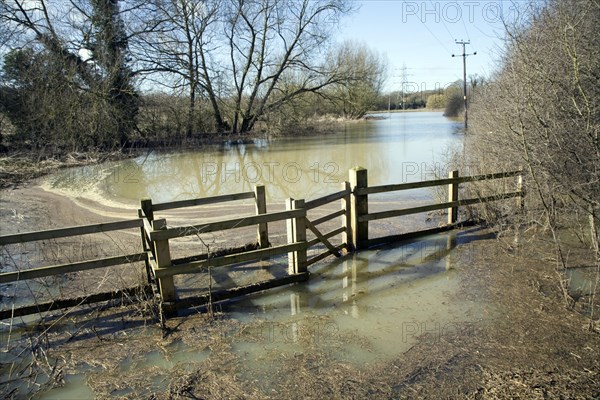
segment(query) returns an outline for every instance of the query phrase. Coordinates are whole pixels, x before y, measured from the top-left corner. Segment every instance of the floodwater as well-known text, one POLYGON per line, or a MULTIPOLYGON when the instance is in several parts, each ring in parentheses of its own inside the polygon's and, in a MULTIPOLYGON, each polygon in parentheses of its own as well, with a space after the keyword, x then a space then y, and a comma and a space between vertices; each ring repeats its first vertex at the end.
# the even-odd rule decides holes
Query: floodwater
POLYGON ((266 185, 268 201, 281 201, 289 197, 309 199, 339 190, 340 182, 348 180, 348 170, 358 165, 368 169, 370 185, 416 181, 433 178, 434 170, 443 170, 444 153, 448 148, 462 144, 461 125, 446 118, 437 112, 412 112, 406 113, 378 114, 382 118, 346 124, 339 132, 320 137, 298 137, 261 140, 250 143, 230 143, 208 147, 197 151, 175 152, 154 152, 129 160, 70 170, 55 175, 50 182, 51 187, 105 195, 113 200, 151 198, 153 203, 250 191, 258 184, 266 185))
MULTIPOLYGON (((307 346, 321 346, 331 357, 365 367, 405 352, 425 333, 436 338, 458 334, 458 326, 481 319, 485 306, 457 296, 460 281, 456 270, 464 267, 455 260, 453 250, 457 244, 466 244, 479 238, 477 230, 435 235, 399 245, 378 248, 319 263, 311 268, 311 278, 308 282, 275 289, 227 303, 224 310, 229 318, 250 323, 261 320, 260 330, 248 336, 236 334, 229 339, 232 349, 248 366, 248 375, 276 367, 282 354, 292 356, 307 346)), ((449 147, 461 145, 460 125, 445 118, 440 113, 417 112, 413 113, 382 114, 383 118, 348 124, 340 132, 321 138, 303 137, 214 146, 197 151, 162 153, 153 152, 135 159, 60 172, 48 180, 49 187, 76 195, 93 193, 111 201, 135 203, 141 198, 150 197, 154 203, 248 191, 256 184, 265 184, 269 202, 279 202, 288 197, 309 199, 339 190, 340 182, 347 180, 348 169, 359 165, 368 169, 370 185, 407 182, 434 178, 434 172, 444 174, 444 153, 449 147)), ((200 362, 210 356, 210 350, 197 351, 181 344, 167 351, 151 351, 142 358, 122 365, 123 371, 150 366, 166 375, 178 365, 200 362)), ((90 398, 91 392, 86 383, 86 371, 66 376, 66 385, 41 394, 40 398, 90 398)), ((415 195, 425 197, 425 190, 415 195)), ((156 390, 162 389, 158 379, 156 390)))
MULTIPOLYGON (((470 242, 482 238, 479 227, 470 230, 429 236, 410 242, 352 254, 339 261, 317 264, 311 271, 311 279, 306 283, 275 289, 226 303, 222 308, 228 317, 249 324, 249 331, 231 333, 226 339, 244 367, 240 376, 253 380, 260 376, 265 386, 276 388, 279 382, 267 380, 283 363, 308 348, 315 348, 332 359, 353 364, 361 368, 368 368, 375 363, 389 361, 412 348, 423 333, 429 335, 429 340, 440 341, 466 333, 464 329, 473 329, 490 311, 487 305, 459 295, 461 261, 455 257, 453 251, 457 245, 468 246, 470 242)), ((123 375, 136 371, 147 371, 154 377, 149 391, 162 391, 175 374, 185 371, 192 371, 212 354, 209 348, 199 349, 177 342, 169 347, 149 351, 144 357, 123 362, 119 367, 123 375)), ((86 383, 86 372, 66 376, 66 385, 41 394, 40 399, 86 398, 92 393, 86 383)), ((120 391, 114 395, 130 395, 134 393, 120 391)), ((103 373, 96 371, 94 375, 97 380, 103 373)), ((108 377, 116 371, 105 371, 108 377)), ((156 327, 156 335, 160 335, 160 330, 156 327)))

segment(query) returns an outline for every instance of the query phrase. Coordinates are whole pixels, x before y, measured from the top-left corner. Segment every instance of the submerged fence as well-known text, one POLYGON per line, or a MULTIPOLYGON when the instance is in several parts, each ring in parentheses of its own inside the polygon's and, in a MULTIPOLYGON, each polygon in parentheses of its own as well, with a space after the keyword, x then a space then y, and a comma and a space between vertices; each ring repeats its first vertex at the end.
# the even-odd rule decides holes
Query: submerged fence
POLYGON ((256 186, 254 191, 203 198, 154 204, 150 198, 141 201, 137 219, 10 235, 0 236, 0 246, 35 241, 139 228, 141 239, 140 252, 71 263, 0 273, 0 284, 8 284, 19 281, 143 261, 149 285, 70 299, 63 299, 46 303, 0 311, 0 319, 3 319, 89 303, 109 300, 141 291, 150 296, 157 295, 165 311, 173 311, 178 308, 231 298, 307 279, 309 266, 330 256, 342 257, 342 251, 349 252, 407 238, 406 234, 369 238, 369 222, 389 218, 446 209, 448 216, 447 224, 430 230, 410 233, 409 235, 426 234, 452 229, 456 226, 459 207, 511 198, 515 198, 517 207, 523 207, 523 176, 521 170, 492 174, 460 177, 457 171, 451 171, 448 178, 426 181, 376 186, 368 186, 368 170, 359 167, 349 170, 349 182, 343 182, 339 191, 313 200, 287 199, 285 211, 268 212, 264 186, 256 186), (288 271, 284 277, 212 293, 203 293, 181 301, 178 297, 174 279, 175 275, 205 272, 209 269, 259 261, 288 253, 288 271), (231 249, 216 256, 209 253, 180 258, 172 258, 170 240, 178 238, 251 226, 256 226, 256 247, 250 251, 245 248, 231 249), (255 207, 253 215, 192 225, 171 227, 164 218, 155 218, 155 213, 181 208, 229 203, 253 198, 255 207), (447 202, 369 213, 369 195, 446 185, 448 194, 447 202), (463 199, 459 199, 459 184, 505 178, 515 178, 514 191, 463 199), (287 243, 274 246, 269 242, 269 223, 286 221, 287 243), (308 216, 308 211, 339 202, 339 210, 311 220, 308 216), (322 232, 322 224, 339 218, 339 227, 328 232, 322 232), (331 238, 341 236, 341 245, 332 245, 331 238), (308 249, 316 249, 319 253, 309 258, 308 249), (307 232, 312 232, 314 239, 307 240, 307 232))

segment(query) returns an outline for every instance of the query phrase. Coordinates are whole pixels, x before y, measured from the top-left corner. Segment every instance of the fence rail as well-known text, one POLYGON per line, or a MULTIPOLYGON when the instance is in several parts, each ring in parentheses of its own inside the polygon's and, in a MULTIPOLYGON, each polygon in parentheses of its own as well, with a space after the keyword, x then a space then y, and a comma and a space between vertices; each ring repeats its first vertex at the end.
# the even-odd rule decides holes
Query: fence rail
POLYGON ((179 237, 191 236, 193 235, 240 228, 259 224, 280 221, 291 218, 303 217, 304 212, 300 210, 287 211, 264 214, 214 222, 188 226, 168 228, 159 230, 153 230, 149 232, 149 236, 152 241, 157 241, 171 239, 179 237))
POLYGON ((71 227, 48 230, 31 232, 0 236, 0 245, 5 245, 35 241, 53 239, 90 234, 107 232, 139 227, 143 224, 143 220, 139 219, 127 220, 105 223, 71 227))
MULTIPOLYGON (((178 298, 173 278, 177 275, 198 273, 213 267, 222 267, 251 262, 288 254, 288 276, 220 292, 216 298, 225 299, 307 279, 309 266, 332 255, 340 257, 344 249, 348 252, 399 239, 400 235, 369 239, 369 222, 384 219, 444 209, 448 209, 448 225, 423 232, 427 234, 450 229, 456 226, 459 207, 505 199, 516 198, 518 207, 523 207, 523 176, 520 170, 499 173, 459 177, 458 171, 451 171, 448 178, 426 181, 374 186, 368 186, 367 170, 357 167, 349 171, 349 182, 343 182, 339 191, 306 202, 302 199, 287 199, 285 211, 268 212, 264 186, 256 186, 254 191, 154 204, 150 198, 141 200, 137 219, 0 236, 0 245, 6 245, 134 228, 140 228, 141 251, 137 253, 31 269, 0 273, 0 283, 4 284, 23 280, 144 261, 149 283, 155 284, 165 311, 177 309, 178 298), (169 240, 181 237, 239 228, 256 226, 257 245, 255 249, 240 248, 212 257, 209 253, 176 259, 171 258, 169 240), (175 209, 224 203, 252 198, 255 203, 255 214, 237 218, 185 226, 170 227, 165 219, 155 219, 155 213, 175 209), (448 201, 414 207, 369 213, 368 201, 369 195, 438 186, 448 186, 448 201), (459 199, 459 185, 467 183, 516 177, 516 190, 477 198, 459 199), (268 223, 286 220, 287 244, 275 246, 270 245, 268 223), (316 218, 309 218, 308 212, 338 202, 340 209, 316 218), (322 233, 322 225, 340 218, 339 227, 322 233), (319 253, 308 259, 307 250, 319 245, 325 248, 319 253), (341 243, 335 245, 329 240, 341 234, 341 243), (314 235, 313 239, 306 238, 309 231, 314 235)), ((0 318, 38 312, 41 307, 29 306, 14 310, 0 311, 0 318)), ((57 304, 69 306, 82 299, 69 299, 47 304, 45 310, 55 309, 57 304)), ((86 298, 85 303, 115 298, 116 292, 86 298)), ((194 299, 215 298, 202 294, 194 299)), ((179 305, 189 305, 190 300, 186 299, 179 305)), ((420 232, 412 232, 413 237, 420 232)))
POLYGON ((433 180, 387 185, 374 186, 365 188, 359 188, 357 195, 374 194, 388 192, 414 189, 465 183, 482 181, 513 177, 522 175, 522 170, 514 170, 516 171, 471 176, 453 177, 433 180))
POLYGON ((215 196, 211 197, 177 201, 154 204, 152 209, 155 211, 160 211, 197 206, 202 206, 246 199, 255 199, 255 192, 243 192, 241 193, 215 196))
POLYGON ((359 222, 371 221, 376 220, 397 217, 433 211, 470 205, 518 197, 522 196, 522 192, 511 192, 511 193, 468 199, 416 207, 403 209, 386 211, 361 215, 359 218, 359 222))

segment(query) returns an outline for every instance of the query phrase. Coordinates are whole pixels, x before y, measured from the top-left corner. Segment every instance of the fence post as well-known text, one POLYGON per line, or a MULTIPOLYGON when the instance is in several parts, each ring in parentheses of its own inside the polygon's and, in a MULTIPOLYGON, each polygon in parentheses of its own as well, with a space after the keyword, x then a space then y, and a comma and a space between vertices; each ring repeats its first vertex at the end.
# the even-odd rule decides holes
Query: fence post
POLYGON ((358 250, 368 248, 368 221, 360 221, 360 217, 368 215, 368 195, 359 193, 360 189, 368 189, 368 178, 367 169, 360 167, 356 167, 349 170, 349 178, 352 191, 351 202, 351 217, 352 239, 352 246, 358 250))
MULTIPOLYGON (((448 202, 458 202, 458 194, 459 184, 453 182, 448 185, 448 202)), ((456 223, 458 214, 458 206, 452 206, 448 208, 448 224, 452 224, 456 223)), ((449 178, 459 178, 459 173, 457 170, 449 171, 449 178)))
POLYGON ((345 213, 341 217, 342 226, 346 228, 342 235, 342 242, 346 244, 348 253, 349 252, 353 251, 352 239, 351 216, 351 187, 349 182, 341 182, 341 190, 348 191, 348 194, 341 199, 341 208, 345 213))
MULTIPOLYGON (((156 262, 158 268, 166 268, 171 266, 171 258, 168 239, 158 240, 154 242, 156 262)), ((160 293, 162 302, 171 303, 175 302, 176 300, 175 290, 173 276, 168 276, 166 277, 162 277, 158 279, 160 293)), ((154 231, 159 230, 163 230, 167 228, 166 219, 158 219, 153 221, 152 222, 152 227, 154 231)))
MULTIPOLYGON (((291 218, 287 220, 287 233, 288 243, 298 243, 302 242, 306 243, 306 225, 305 221, 306 213, 304 215, 296 218, 291 218)), ((305 246, 303 249, 288 253, 288 272, 290 275, 307 272, 307 250, 305 246)), ((286 209, 288 211, 301 209, 305 210, 305 203, 303 199, 297 200, 289 198, 286 202, 286 209)))
MULTIPOLYGON (((145 228, 143 224, 140 228, 141 242, 142 246, 142 250, 146 253, 151 250, 147 243, 146 236, 145 228)), ((151 270, 151 266, 147 255, 144 261, 145 263, 145 267, 147 275, 147 280, 150 285, 153 280, 153 275, 151 270)), ((138 218, 144 218, 142 210, 138 208, 138 218)))
POLYGON ((521 193, 522 194, 517 197, 516 198, 516 206, 519 211, 522 211, 524 208, 524 191, 523 193, 524 187, 523 168, 521 165, 518 169, 522 172, 517 176, 517 191, 521 193))
MULTIPOLYGON (((255 202, 256 214, 258 215, 267 213, 266 194, 265 190, 265 186, 261 185, 257 185, 254 190, 255 194, 255 202)), ((268 232, 268 223, 262 223, 258 224, 257 231, 257 238, 258 244, 260 248, 265 248, 269 247, 268 232)))
POLYGON ((151 222, 154 220, 153 209, 152 200, 149 198, 145 198, 140 201, 140 207, 141 209, 144 213, 148 221, 151 222))

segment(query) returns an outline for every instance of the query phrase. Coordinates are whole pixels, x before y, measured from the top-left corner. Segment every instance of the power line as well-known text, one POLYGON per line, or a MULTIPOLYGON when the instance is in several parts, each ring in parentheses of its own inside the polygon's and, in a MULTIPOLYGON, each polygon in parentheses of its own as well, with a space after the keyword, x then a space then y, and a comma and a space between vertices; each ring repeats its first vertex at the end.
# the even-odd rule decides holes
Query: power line
POLYGON ((420 18, 418 18, 425 27, 429 32, 438 42, 438 43, 442 45, 448 53, 452 53, 451 52, 447 46, 441 41, 440 40, 427 26, 420 18))
MULTIPOLYGON (((444 20, 444 16, 442 14, 440 17, 441 22, 448 34, 449 34, 450 38, 454 38, 454 37, 446 25, 444 20)), ((432 5, 434 5, 434 8, 436 8, 436 4, 432 1, 434 0, 429 0, 432 5)))
POLYGON ((465 32, 469 41, 471 40, 470 37, 467 27, 464 20, 463 16, 461 16, 461 21, 465 30, 465 32))
POLYGON ((466 52, 465 45, 470 44, 470 40, 466 41, 461 40, 461 41, 455 40, 456 44, 462 45, 463 53, 459 55, 452 54, 452 57, 458 56, 462 56, 463 60, 463 86, 464 104, 465 112, 464 117, 464 121, 465 133, 468 127, 468 107, 467 96, 466 63, 466 57, 471 55, 475 55, 477 54, 476 50, 473 54, 467 54, 466 52))

